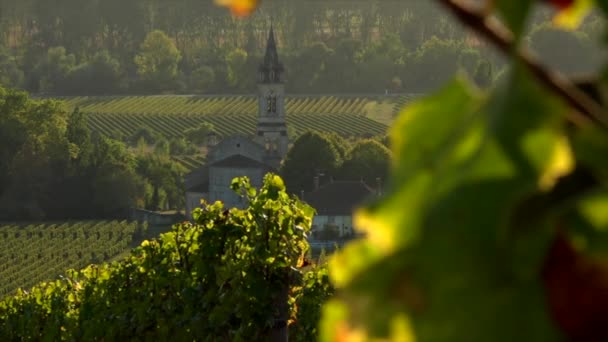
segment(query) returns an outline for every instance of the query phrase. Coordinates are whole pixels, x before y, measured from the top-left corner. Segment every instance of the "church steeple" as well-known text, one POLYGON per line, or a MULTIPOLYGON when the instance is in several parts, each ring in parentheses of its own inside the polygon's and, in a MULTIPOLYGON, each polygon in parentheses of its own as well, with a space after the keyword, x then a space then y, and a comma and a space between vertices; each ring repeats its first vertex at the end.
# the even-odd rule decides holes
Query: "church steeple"
POLYGON ((272 21, 266 47, 264 59, 258 70, 259 72, 259 83, 282 83, 283 80, 284 65, 280 62, 277 50, 276 43, 272 21))
POLYGON ((285 112, 285 87, 283 75, 284 71, 284 66, 279 60, 273 26, 271 23, 264 59, 260 65, 258 70, 259 74, 258 85, 258 112, 257 135, 256 140, 266 149, 265 162, 269 165, 278 168, 281 161, 287 152, 289 141, 287 133, 287 128, 285 112))

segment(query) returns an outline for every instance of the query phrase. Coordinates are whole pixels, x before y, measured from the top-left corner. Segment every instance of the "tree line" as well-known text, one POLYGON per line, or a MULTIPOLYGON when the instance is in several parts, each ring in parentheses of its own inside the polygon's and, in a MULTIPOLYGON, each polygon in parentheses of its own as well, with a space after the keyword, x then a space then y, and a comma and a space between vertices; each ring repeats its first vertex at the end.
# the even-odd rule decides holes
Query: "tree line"
POLYGON ((178 208, 183 206, 184 197, 181 178, 185 170, 165 154, 137 154, 123 142, 90 131, 85 114, 78 111, 68 112, 60 101, 31 99, 26 92, 0 88, 0 221, 33 220, 127 218, 130 208, 136 207, 156 210, 165 207, 178 208))
MULTIPOLYGON (((248 93, 254 90, 256 68, 261 59, 272 16, 281 56, 288 70, 288 91, 292 93, 382 93, 386 91, 422 93, 434 89, 458 70, 464 70, 481 84, 489 83, 500 73, 501 61, 455 22, 448 19, 440 8, 428 1, 373 1, 357 2, 325 1, 267 0, 255 16, 245 19, 235 19, 209 1, 186 0, 177 4, 169 0, 83 1, 63 0, 53 6, 42 0, 17 1, 3 0, 0 4, 0 82, 5 86, 18 87, 37 94, 60 95, 93 95, 179 93, 248 93)), ((591 22, 577 34, 557 32, 537 36, 536 43, 540 50, 556 48, 572 52, 559 63, 582 66, 592 64, 594 57, 589 37, 596 37, 599 30, 596 20, 591 22), (568 49, 555 41, 555 35, 568 35, 568 49)))

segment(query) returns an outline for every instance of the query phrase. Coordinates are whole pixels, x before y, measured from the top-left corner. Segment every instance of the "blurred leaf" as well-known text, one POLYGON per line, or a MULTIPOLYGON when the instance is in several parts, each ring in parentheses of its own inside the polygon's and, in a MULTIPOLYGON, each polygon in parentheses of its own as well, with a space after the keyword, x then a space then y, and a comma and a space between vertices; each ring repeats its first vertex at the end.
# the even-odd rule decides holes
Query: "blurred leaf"
POLYGON ((575 0, 573 4, 560 11, 554 18, 554 23, 558 26, 565 29, 571 30, 575 30, 582 22, 585 18, 590 12, 595 4, 593 0, 575 0))
POLYGON ((259 5, 260 0, 215 0, 215 4, 229 8, 232 14, 233 15, 239 17, 245 17, 250 15, 256 10, 259 5))
POLYGON ((457 81, 436 94, 412 105, 402 113, 392 132, 395 159, 391 181, 395 186, 382 200, 356 213, 356 223, 366 232, 366 239, 347 246, 330 260, 330 272, 349 311, 348 329, 370 337, 389 338, 392 319, 401 315, 411 322, 416 338, 423 341, 500 341, 553 339, 556 333, 544 306, 542 288, 537 276, 545 249, 552 236, 540 227, 537 234, 517 237, 515 241, 510 237, 509 216, 524 196, 551 189, 557 178, 572 171, 573 158, 563 130, 566 107, 547 93, 522 68, 515 66, 508 82, 487 99, 478 95, 464 83, 457 81), (467 315, 457 314, 466 307, 467 315), (383 308, 379 313, 372 308, 383 308))
POLYGON ((526 21, 533 2, 532 0, 496 0, 495 3, 500 13, 508 26, 518 40, 521 36, 524 30, 526 21))

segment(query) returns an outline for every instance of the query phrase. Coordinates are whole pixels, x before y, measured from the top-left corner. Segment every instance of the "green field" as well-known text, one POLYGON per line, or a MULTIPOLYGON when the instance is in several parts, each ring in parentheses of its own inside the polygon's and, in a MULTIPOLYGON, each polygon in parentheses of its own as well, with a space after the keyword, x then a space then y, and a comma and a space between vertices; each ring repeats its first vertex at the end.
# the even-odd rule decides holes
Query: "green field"
POLYGON ((201 155, 194 155, 190 156, 172 156, 173 160, 178 163, 182 166, 188 171, 191 171, 200 167, 204 165, 206 160, 205 156, 201 155))
POLYGON ((124 254, 130 250, 133 240, 141 236, 145 232, 145 227, 135 222, 131 223, 124 221, 84 221, 78 222, 53 224, 7 225, 0 225, 0 296, 6 295, 14 291, 18 288, 27 288, 43 281, 53 280, 69 269, 79 269, 91 264, 110 260, 124 254))
MULTIPOLYGON (((119 134, 129 136, 142 126, 150 127, 168 138, 181 136, 185 130, 205 122, 213 124, 217 131, 224 136, 235 134, 252 134, 255 130, 257 114, 257 99, 253 96, 182 96, 169 95, 161 96, 76 97, 64 98, 69 108, 77 108, 89 114, 91 128, 108 135, 119 134)), ((360 97, 348 96, 329 96, 287 97, 286 102, 287 120, 289 126, 299 133, 311 130, 335 132, 345 136, 373 136, 385 134, 387 127, 401 107, 416 96, 410 95, 385 97, 381 96, 360 97)))

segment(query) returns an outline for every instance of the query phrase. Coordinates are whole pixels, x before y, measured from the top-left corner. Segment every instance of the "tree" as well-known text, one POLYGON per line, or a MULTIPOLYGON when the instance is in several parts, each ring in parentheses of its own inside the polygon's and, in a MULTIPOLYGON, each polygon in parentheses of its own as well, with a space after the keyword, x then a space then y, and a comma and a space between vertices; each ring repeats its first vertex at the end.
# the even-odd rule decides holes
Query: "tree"
POLYGON ((69 54, 63 46, 49 48, 35 66, 33 72, 29 75, 28 86, 28 90, 36 92, 37 91, 48 93, 59 92, 64 90, 65 83, 67 76, 75 66, 75 55, 69 54))
POLYGON ((286 85, 290 91, 294 91, 292 89, 299 91, 306 89, 316 88, 323 85, 319 83, 319 81, 323 75, 321 74, 326 70, 326 66, 333 52, 324 42, 315 42, 301 51, 301 53, 294 58, 294 62, 287 67, 290 71, 290 82, 286 85))
POLYGON ((200 146, 208 144, 208 139, 210 135, 217 134, 216 129, 215 131, 214 125, 208 122, 203 122, 196 127, 187 129, 184 133, 184 136, 192 143, 200 146))
POLYGON ((216 79, 215 71, 211 67, 207 66, 201 66, 192 72, 189 78, 189 86, 192 91, 196 93, 205 93, 209 91, 212 87, 216 79))
POLYGON ((0 46, 0 86, 6 87, 17 88, 21 87, 23 85, 24 77, 24 73, 20 68, 17 61, 16 57, 12 54, 6 49, 0 46))
POLYGON ((406 81, 408 88, 418 92, 428 92, 438 88, 452 77, 460 68, 459 62, 462 51, 462 43, 457 41, 440 39, 435 36, 424 42, 415 53, 411 64, 406 65, 405 70, 406 72, 401 79, 406 81))
POLYGON ((146 38, 140 47, 139 52, 135 58, 135 62, 140 79, 146 82, 154 89, 161 90, 168 90, 174 83, 178 75, 178 66, 181 59, 181 53, 176 47, 173 41, 163 32, 158 29, 147 34, 146 38))
POLYGON ((162 138, 157 141, 154 147, 154 153, 160 155, 168 156, 170 153, 170 145, 168 140, 164 138, 162 138))
POLYGON ((151 210, 159 210, 163 208, 180 209, 184 206, 184 195, 182 184, 182 178, 185 173, 185 169, 177 163, 162 155, 140 155, 137 159, 137 173, 142 177, 150 184, 152 191, 151 195, 145 204, 145 208, 151 210))
POLYGON ((84 94, 107 95, 121 91, 123 76, 119 62, 111 56, 106 49, 95 54, 91 60, 77 66, 68 73, 66 83, 66 92, 73 94, 84 94))
POLYGON ((153 145, 162 137, 159 133, 150 128, 146 126, 142 126, 137 129, 129 138, 129 142, 133 145, 137 145, 141 140, 148 145, 153 145))
POLYGON ((42 101, 29 99, 28 93, 0 88, 0 157, 2 161, 0 165, 0 219, 44 219, 49 213, 49 206, 53 205, 54 186, 65 174, 70 155, 69 144, 66 138, 68 115, 59 102, 47 100, 42 101))
POLYGON ((85 206, 91 210, 89 214, 93 217, 127 217, 131 208, 133 208, 138 198, 144 196, 140 191, 142 181, 137 174, 135 170, 136 162, 135 157, 129 152, 124 144, 106 137, 101 136, 97 138, 95 142, 91 160, 87 175, 89 177, 91 184, 90 204, 85 206))
POLYGON ((92 147, 90 130, 88 127, 88 123, 86 114, 80 111, 78 107, 69 115, 67 127, 66 137, 70 145, 70 151, 71 159, 78 164, 79 167, 88 165, 92 151, 92 147))
POLYGON ((226 62, 228 75, 227 76, 228 85, 237 89, 245 89, 251 78, 250 75, 250 70, 245 70, 246 63, 248 58, 247 52, 239 48, 237 48, 230 52, 226 55, 226 62))
POLYGON ((375 140, 368 139, 356 142, 350 151, 347 158, 342 165, 339 173, 342 178, 350 180, 362 180, 368 185, 373 187, 377 186, 377 178, 383 181, 387 179, 391 156, 390 151, 380 143, 375 140))
POLYGON ((322 172, 326 177, 334 174, 342 162, 338 152, 329 138, 319 133, 313 132, 307 132, 298 137, 289 151, 281 168, 281 173, 284 178, 289 190, 294 193, 298 193, 301 191, 312 191, 314 184, 314 177, 318 176, 322 172))
POLYGON ((198 148, 184 138, 173 138, 169 141, 170 145, 170 155, 191 155, 196 154, 198 148))

